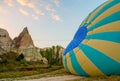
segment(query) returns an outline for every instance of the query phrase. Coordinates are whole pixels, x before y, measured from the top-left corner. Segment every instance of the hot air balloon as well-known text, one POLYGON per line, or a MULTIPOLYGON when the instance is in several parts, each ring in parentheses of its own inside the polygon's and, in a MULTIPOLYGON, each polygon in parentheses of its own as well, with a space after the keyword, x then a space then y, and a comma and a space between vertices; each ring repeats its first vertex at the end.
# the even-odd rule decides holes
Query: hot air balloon
POLYGON ((98 7, 92 12, 87 16, 78 29, 73 39, 66 48, 63 55, 63 63, 66 70, 71 73, 74 74, 82 76, 93 76, 119 75, 120 73, 120 0, 108 0, 108 1, 104 3, 98 7))

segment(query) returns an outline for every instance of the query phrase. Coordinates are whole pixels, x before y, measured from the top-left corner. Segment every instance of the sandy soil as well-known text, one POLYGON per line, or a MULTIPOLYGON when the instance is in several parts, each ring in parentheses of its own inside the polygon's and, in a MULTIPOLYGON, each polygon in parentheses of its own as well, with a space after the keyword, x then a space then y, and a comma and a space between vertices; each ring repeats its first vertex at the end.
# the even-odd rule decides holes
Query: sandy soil
POLYGON ((43 78, 45 77, 39 79, 35 79, 27 80, 16 80, 19 81, 64 81, 69 80, 82 78, 80 76, 70 75, 63 75, 65 76, 61 76, 51 77, 47 77, 43 78))

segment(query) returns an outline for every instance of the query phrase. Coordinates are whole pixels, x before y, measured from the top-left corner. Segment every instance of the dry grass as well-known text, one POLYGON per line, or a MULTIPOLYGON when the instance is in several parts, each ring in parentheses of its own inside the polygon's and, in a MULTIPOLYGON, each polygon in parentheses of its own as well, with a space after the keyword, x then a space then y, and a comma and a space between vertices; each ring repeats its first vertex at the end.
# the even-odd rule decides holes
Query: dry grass
POLYGON ((37 66, 37 67, 34 66, 34 67, 29 67, 29 68, 22 68, 26 70, 20 71, 19 70, 18 71, 6 71, 6 72, 0 72, 0 78, 17 78, 17 77, 31 76, 31 75, 43 74, 43 73, 48 73, 48 72, 51 72, 60 69, 61 68, 64 68, 60 66, 54 66, 50 68, 43 68, 43 67, 42 68, 39 66, 39 67, 37 66), (32 69, 32 70, 28 70, 28 69, 32 69), (34 67, 35 67, 35 68, 34 67), (34 69, 33 69, 34 68, 34 69))
MULTIPOLYGON (((47 70, 49 71, 43 71, 43 69, 42 69, 38 71, 31 71, 17 72, 10 72, 1 74, 0 72, 0 78, 1 76, 5 78, 7 78, 4 76, 8 76, 12 78, 6 79, 0 79, 0 81, 2 80, 5 81, 22 80, 24 80, 28 79, 26 80, 31 79, 39 79, 43 77, 47 77, 45 78, 49 77, 62 76, 67 75, 65 76, 69 75, 71 75, 64 70, 66 69, 62 69, 56 70, 54 69, 59 67, 54 66, 56 67, 49 69, 47 70)), ((80 79, 68 80, 66 81, 120 81, 120 76, 118 75, 111 75, 113 76, 108 76, 104 77, 106 76, 96 77, 80 77, 80 79)))

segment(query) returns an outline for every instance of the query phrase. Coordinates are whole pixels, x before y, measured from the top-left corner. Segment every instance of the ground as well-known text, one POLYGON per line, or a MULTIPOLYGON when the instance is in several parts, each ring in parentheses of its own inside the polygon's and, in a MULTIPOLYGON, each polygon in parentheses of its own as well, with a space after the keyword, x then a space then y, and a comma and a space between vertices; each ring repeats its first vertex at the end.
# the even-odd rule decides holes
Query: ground
POLYGON ((63 76, 59 76, 49 77, 45 77, 38 79, 25 80, 17 80, 20 81, 63 81, 76 79, 80 79, 80 76, 70 75, 65 75, 63 76))
POLYGON ((0 79, 0 81, 120 81, 120 75, 116 75, 106 76, 92 77, 86 77, 74 75, 70 74, 65 71, 65 69, 61 69, 47 73, 40 74, 28 76, 21 77, 11 78, 6 78, 0 79))

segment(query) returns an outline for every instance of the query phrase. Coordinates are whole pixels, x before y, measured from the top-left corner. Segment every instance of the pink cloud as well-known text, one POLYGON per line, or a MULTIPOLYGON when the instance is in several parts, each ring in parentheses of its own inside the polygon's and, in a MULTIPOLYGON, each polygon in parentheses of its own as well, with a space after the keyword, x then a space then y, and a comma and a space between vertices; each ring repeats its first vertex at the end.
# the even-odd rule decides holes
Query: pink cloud
POLYGON ((59 0, 53 0, 54 4, 58 7, 61 6, 59 4, 59 0))
POLYGON ((45 15, 41 10, 36 7, 32 10, 34 10, 36 14, 43 16, 45 15))
POLYGON ((4 10, 2 6, 0 6, 0 12, 4 12, 4 10))
POLYGON ((57 15, 55 10, 53 9, 55 8, 52 8, 51 4, 47 4, 45 8, 49 13, 50 11, 51 16, 53 17, 51 18, 57 21, 62 21, 59 15, 57 15))
POLYGON ((26 16, 31 16, 33 19, 38 20, 39 18, 39 16, 32 14, 30 14, 26 11, 20 8, 19 10, 20 12, 21 13, 26 16))
POLYGON ((25 6, 26 6, 31 9, 37 14, 41 16, 45 15, 44 14, 35 4, 34 2, 26 0, 17 0, 20 5, 25 6))
POLYGON ((23 6, 26 6, 28 2, 28 0, 17 0, 17 2, 23 6))
POLYGON ((31 2, 30 1, 27 5, 29 8, 34 9, 35 7, 35 5, 31 2))
POLYGON ((14 3, 13 0, 4 0, 4 1, 8 6, 13 7, 14 3))
MULTIPOLYGON (((46 14, 39 8, 42 8, 46 10, 49 14, 49 16, 52 16, 50 17, 56 21, 61 21, 61 17, 55 12, 57 12, 53 6, 53 4, 47 3, 43 0, 44 1, 40 1, 40 5, 37 5, 37 1, 35 0, 15 0, 17 1, 13 0, 4 0, 4 4, 5 2, 8 6, 13 7, 14 6, 15 7, 16 6, 15 2, 19 3, 19 7, 16 7, 17 10, 22 14, 26 16, 31 16, 33 19, 38 20, 40 16, 44 16, 46 14), (29 11, 26 11, 26 9, 30 8, 28 9, 30 9, 29 11), (32 12, 29 12, 31 9, 32 10, 32 12)), ((58 8, 60 5, 60 4, 59 0, 53 0, 53 2, 58 8)), ((6 11, 1 7, 0 8, 0 12, 2 12, 2 13, 6 11)))
POLYGON ((53 13, 52 18, 57 21, 62 21, 60 17, 60 16, 54 14, 53 13))
POLYGON ((36 20, 38 20, 40 18, 36 15, 32 14, 32 17, 36 20))
POLYGON ((30 15, 28 12, 20 8, 19 10, 23 15, 28 16, 30 15))
POLYGON ((0 14, 10 14, 9 11, 10 10, 8 10, 4 7, 1 5, 0 6, 0 14))
POLYGON ((45 9, 48 11, 52 12, 56 12, 55 11, 51 6, 49 3, 48 5, 46 5, 45 9))

